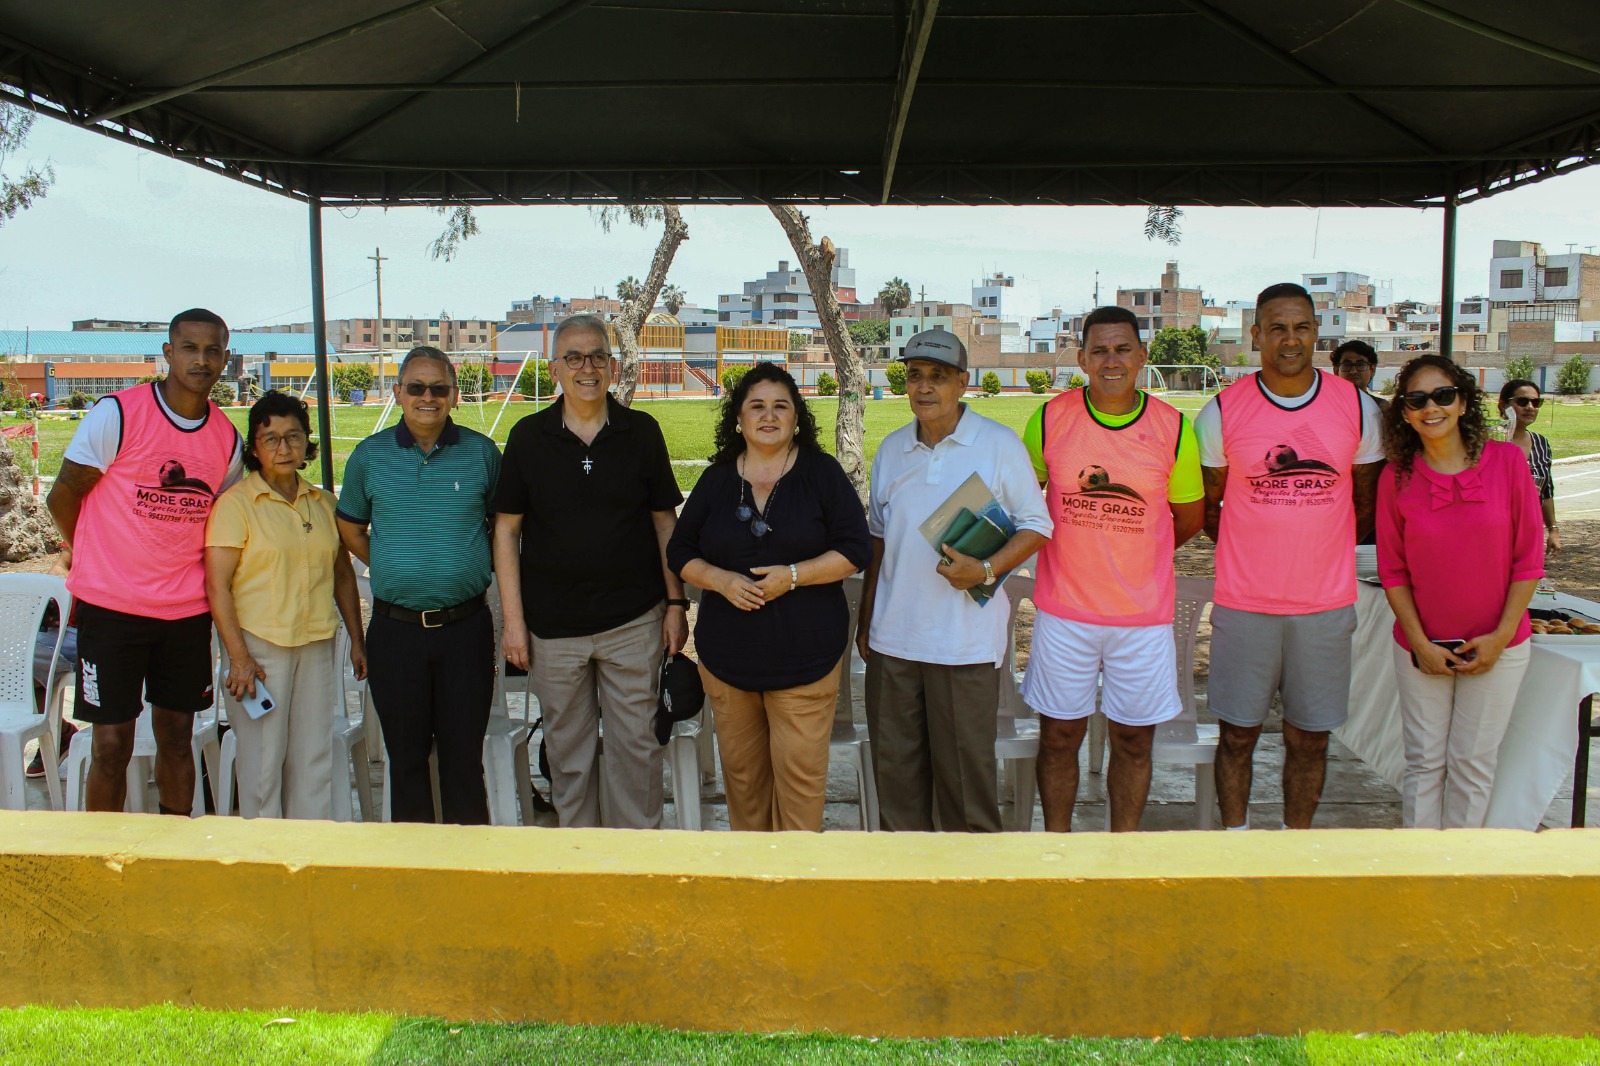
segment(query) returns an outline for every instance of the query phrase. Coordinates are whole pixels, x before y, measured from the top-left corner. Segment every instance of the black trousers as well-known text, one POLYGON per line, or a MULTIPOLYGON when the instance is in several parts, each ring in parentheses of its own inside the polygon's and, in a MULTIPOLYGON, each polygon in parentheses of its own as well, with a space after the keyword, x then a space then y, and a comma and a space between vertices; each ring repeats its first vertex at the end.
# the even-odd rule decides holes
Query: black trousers
POLYGON ((435 818, 428 757, 436 747, 443 822, 476 826, 490 823, 482 764, 482 747, 494 692, 492 616, 486 607, 473 616, 434 628, 373 614, 367 632, 369 687, 382 727, 389 760, 391 819, 396 822, 433 822, 435 818))

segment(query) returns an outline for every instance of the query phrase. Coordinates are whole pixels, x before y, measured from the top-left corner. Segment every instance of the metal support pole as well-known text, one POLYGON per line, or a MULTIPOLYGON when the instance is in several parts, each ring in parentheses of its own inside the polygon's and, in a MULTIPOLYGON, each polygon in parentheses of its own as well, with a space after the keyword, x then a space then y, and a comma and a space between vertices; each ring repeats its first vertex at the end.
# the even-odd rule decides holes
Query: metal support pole
POLYGON ((1439 352, 1447 358, 1453 358, 1453 342, 1455 311, 1455 287, 1454 283, 1458 201, 1456 195, 1452 194, 1445 200, 1443 225, 1439 352))
POLYGON ((318 395, 318 428, 323 488, 330 492, 334 490, 333 442, 331 415, 332 392, 328 362, 321 215, 322 203, 319 196, 309 198, 309 255, 310 259, 315 371, 318 395))

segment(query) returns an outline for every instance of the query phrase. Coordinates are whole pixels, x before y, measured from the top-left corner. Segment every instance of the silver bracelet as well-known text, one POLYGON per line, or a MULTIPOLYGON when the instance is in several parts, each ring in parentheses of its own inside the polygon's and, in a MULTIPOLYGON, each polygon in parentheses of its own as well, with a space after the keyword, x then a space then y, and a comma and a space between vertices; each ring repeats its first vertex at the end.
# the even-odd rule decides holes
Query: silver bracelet
POLYGON ((797 564, 791 563, 789 567, 791 578, 791 585, 789 591, 793 591, 798 585, 798 573, 797 564))

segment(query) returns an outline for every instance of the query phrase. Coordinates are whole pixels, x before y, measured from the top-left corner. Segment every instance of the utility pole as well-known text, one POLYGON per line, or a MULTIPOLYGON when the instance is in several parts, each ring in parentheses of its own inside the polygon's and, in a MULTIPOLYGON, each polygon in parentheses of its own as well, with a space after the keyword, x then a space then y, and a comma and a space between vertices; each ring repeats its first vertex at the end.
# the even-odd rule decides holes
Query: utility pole
POLYGON ((1100 305, 1099 270, 1095 271, 1094 280, 1093 306, 1097 309, 1100 305))
POLYGON ((920 286, 918 302, 919 304, 919 317, 918 332, 922 332, 924 326, 925 306, 925 297, 926 293, 925 286, 920 286))
POLYGON ((384 350, 382 340, 383 319, 382 312, 381 263, 387 259, 381 255, 381 248, 375 247, 375 255, 367 258, 375 263, 376 277, 377 316, 374 334, 377 358, 377 388, 381 396, 386 388, 384 368, 384 350))

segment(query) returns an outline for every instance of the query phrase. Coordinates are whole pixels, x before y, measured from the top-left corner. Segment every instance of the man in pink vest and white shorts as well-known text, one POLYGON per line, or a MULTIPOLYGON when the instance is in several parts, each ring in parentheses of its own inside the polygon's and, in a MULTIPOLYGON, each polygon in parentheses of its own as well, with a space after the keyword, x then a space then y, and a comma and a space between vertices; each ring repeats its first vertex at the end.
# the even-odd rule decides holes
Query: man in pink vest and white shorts
POLYGON ((1206 531, 1217 545, 1208 703, 1221 728, 1214 774, 1224 827, 1247 829, 1254 750, 1275 694, 1283 703, 1283 823, 1286 828, 1309 828, 1324 784, 1328 734, 1347 719, 1356 595, 1354 545, 1373 529, 1377 480, 1383 466, 1379 410, 1372 399, 1347 381, 1315 368, 1319 317, 1309 292, 1294 283, 1271 285, 1258 296, 1252 337, 1261 354, 1261 370, 1236 381, 1208 403, 1196 419, 1206 493, 1206 531))
POLYGON ((1040 716, 1038 784, 1046 831, 1070 831, 1079 778, 1078 752, 1097 700, 1110 725, 1111 755, 1107 784, 1112 831, 1137 831, 1149 791, 1155 727, 1181 714, 1173 624, 1176 585, 1173 552, 1203 527, 1204 494, 1195 435, 1182 413, 1137 388, 1147 357, 1133 311, 1109 305, 1086 315, 1078 360, 1088 386, 1059 394, 1036 412, 1023 432, 1055 526, 1053 536, 1041 549, 1033 599, 1038 610, 1022 696, 1040 716))
POLYGON ((96 811, 122 811, 126 797, 126 769, 133 750, 136 720, 148 699, 157 746, 156 773, 161 813, 189 816, 194 790, 194 767, 190 749, 194 715, 212 705, 211 619, 204 584, 204 532, 216 496, 243 476, 241 435, 209 395, 224 370, 229 331, 221 318, 208 310, 190 309, 173 318, 163 352, 169 368, 165 378, 105 396, 85 415, 66 451, 47 503, 71 558, 67 584, 75 599, 78 624, 78 673, 74 716, 94 724, 92 765, 87 782, 87 808, 96 811))

